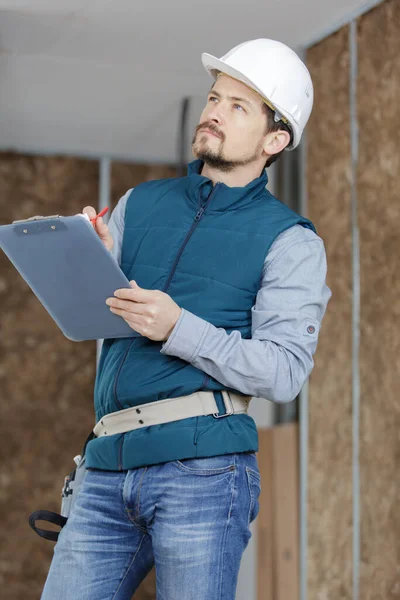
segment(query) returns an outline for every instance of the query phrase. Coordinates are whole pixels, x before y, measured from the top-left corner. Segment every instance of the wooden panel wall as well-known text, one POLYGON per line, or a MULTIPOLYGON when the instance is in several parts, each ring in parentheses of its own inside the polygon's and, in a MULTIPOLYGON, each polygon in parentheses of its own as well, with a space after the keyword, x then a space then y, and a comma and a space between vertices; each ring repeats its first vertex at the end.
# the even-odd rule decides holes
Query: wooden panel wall
MULTIPOLYGON (((39 598, 51 558, 54 544, 38 537, 28 526, 28 516, 35 509, 48 509, 60 512, 60 492, 64 477, 73 467, 73 457, 78 454, 93 424, 93 381, 95 373, 96 342, 75 343, 66 339, 7 258, 0 252, 0 415, 1 425, 0 448, 0 586, 2 600, 35 600, 39 598)), ((58 213, 68 215, 80 212, 85 205, 98 202, 98 162, 57 157, 34 157, 2 153, 0 157, 0 214, 1 224, 39 214, 46 215, 58 213)))
POLYGON ((351 382, 352 376, 351 353, 351 225, 349 172, 350 163, 348 27, 315 46, 308 52, 307 59, 315 89, 315 105, 308 129, 308 213, 325 243, 328 263, 328 284, 333 294, 325 315, 315 360, 315 367, 310 379, 309 420, 309 599, 316 600, 330 598, 352 600, 352 449, 351 382))
POLYGON ((299 468, 298 423, 287 423, 259 431, 259 448, 258 457, 261 479, 260 511, 257 520, 257 574, 257 600, 299 600, 299 524, 298 520, 299 490, 298 474, 299 468))
MULTIPOLYGON (((399 148, 400 112, 400 3, 396 0, 386 0, 357 20, 357 45, 358 65, 357 88, 359 136, 359 160, 356 184, 360 241, 361 318, 360 327, 360 515, 361 557, 359 567, 360 600, 388 600, 400 597, 400 518, 398 508, 400 493, 399 461, 400 457, 400 416, 399 403, 400 381, 400 335, 398 326, 400 311, 400 287, 398 269, 400 208, 399 195, 400 152, 399 148)), ((309 553, 309 599, 341 598, 352 599, 352 497, 351 446, 352 441, 351 376, 351 286, 350 183, 351 165, 349 147, 349 53, 348 26, 308 50, 308 61, 316 87, 316 104, 308 135, 308 168, 309 212, 326 243, 330 285, 333 295, 322 329, 321 340, 316 356, 316 366, 310 380, 309 553)))
POLYGON ((360 449, 361 475, 361 543, 360 598, 367 600, 400 598, 400 308, 400 279, 399 275, 400 227, 400 1, 389 0, 359 19, 358 28, 359 74, 358 83, 358 105, 360 136, 360 147, 358 189, 361 269, 361 349, 360 358, 361 380, 360 449))

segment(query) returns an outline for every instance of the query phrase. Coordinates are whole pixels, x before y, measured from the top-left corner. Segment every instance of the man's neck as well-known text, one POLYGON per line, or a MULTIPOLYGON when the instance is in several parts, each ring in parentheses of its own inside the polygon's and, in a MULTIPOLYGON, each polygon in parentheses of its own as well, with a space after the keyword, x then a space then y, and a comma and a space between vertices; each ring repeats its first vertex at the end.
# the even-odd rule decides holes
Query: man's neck
POLYGON ((262 172, 262 167, 258 164, 246 165, 242 167, 238 167, 230 172, 226 172, 212 167, 206 164, 204 164, 200 174, 210 179, 214 184, 219 183, 223 183, 229 187, 244 187, 252 181, 260 176, 262 172))

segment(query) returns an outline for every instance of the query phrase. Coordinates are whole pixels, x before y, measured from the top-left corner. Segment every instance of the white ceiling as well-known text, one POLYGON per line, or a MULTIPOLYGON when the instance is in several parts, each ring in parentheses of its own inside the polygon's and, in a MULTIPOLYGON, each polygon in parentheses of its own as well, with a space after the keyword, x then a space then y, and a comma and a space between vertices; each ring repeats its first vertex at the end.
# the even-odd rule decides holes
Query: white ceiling
POLYGON ((177 134, 181 102, 184 95, 191 98, 189 122, 190 135, 198 119, 211 81, 201 65, 200 56, 203 51, 220 56, 241 41, 263 37, 277 39, 300 51, 380 1, 349 0, 212 0, 86 0, 0 0, 0 149, 13 149, 21 151, 99 156, 103 155, 137 161, 174 162, 176 158, 177 134))

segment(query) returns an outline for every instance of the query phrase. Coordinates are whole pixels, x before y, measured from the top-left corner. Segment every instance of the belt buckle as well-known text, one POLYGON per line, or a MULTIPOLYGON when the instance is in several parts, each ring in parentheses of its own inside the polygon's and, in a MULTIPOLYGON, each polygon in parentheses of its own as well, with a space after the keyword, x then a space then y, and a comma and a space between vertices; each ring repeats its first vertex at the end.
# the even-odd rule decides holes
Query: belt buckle
POLYGON ((234 409, 230 394, 228 391, 225 392, 228 396, 229 401, 230 405, 230 409, 227 405, 225 398, 224 392, 222 392, 222 396, 225 407, 227 411, 227 412, 226 413, 221 415, 217 413, 213 413, 212 416, 217 419, 223 418, 231 415, 234 413, 234 409))

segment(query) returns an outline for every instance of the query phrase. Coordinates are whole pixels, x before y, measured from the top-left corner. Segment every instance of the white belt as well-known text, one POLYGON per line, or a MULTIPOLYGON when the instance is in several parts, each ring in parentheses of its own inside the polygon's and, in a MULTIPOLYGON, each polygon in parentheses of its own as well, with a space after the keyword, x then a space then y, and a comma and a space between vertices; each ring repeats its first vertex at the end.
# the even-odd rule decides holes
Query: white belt
POLYGON ((252 396, 244 396, 230 392, 222 391, 222 395, 226 410, 226 414, 219 414, 217 404, 214 397, 214 393, 210 391, 200 391, 189 395, 157 401, 110 413, 102 417, 92 430, 97 437, 126 432, 146 427, 198 416, 212 415, 216 418, 220 418, 234 414, 246 413, 252 396))

